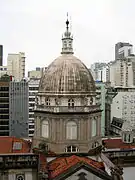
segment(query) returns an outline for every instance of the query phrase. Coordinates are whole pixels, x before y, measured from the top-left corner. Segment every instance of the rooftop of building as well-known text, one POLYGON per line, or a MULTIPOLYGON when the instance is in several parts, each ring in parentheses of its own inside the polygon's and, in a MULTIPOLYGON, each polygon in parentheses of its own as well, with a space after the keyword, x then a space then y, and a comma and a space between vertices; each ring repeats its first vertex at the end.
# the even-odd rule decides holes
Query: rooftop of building
POLYGON ((127 143, 123 142, 122 138, 120 137, 117 137, 113 138, 103 139, 102 142, 105 148, 108 149, 119 149, 124 150, 131 149, 135 149, 135 143, 127 143))
POLYGON ((6 136, 8 137, 4 136, 2 137, 1 135, 0 140, 0 154, 5 154, 20 153, 30 153, 31 147, 31 142, 26 140, 14 137, 6 136))

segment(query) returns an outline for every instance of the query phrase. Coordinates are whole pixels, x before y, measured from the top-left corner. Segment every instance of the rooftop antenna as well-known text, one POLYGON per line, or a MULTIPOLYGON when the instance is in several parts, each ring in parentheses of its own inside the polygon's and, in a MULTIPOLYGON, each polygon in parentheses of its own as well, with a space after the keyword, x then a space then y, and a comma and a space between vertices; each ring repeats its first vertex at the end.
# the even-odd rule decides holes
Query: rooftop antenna
POLYGON ((67 15, 66 28, 68 32, 69 26, 69 22, 68 17, 68 13, 67 11, 67 15))

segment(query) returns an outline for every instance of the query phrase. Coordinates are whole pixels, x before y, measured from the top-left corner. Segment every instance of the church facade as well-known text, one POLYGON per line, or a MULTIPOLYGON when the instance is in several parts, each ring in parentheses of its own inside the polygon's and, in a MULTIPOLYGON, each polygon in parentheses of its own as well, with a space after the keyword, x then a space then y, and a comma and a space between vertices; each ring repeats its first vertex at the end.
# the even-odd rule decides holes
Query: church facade
POLYGON ((40 143, 45 143, 47 148, 52 151, 58 153, 64 153, 87 152, 91 149, 101 145, 101 113, 100 106, 96 104, 96 92, 95 83, 91 74, 85 65, 78 58, 74 56, 73 47, 73 37, 69 29, 69 22, 67 19, 66 24, 66 30, 62 38, 62 50, 61 55, 57 58, 49 65, 41 79, 39 87, 39 91, 37 97, 35 112, 35 132, 33 140, 33 145, 38 147, 40 143))

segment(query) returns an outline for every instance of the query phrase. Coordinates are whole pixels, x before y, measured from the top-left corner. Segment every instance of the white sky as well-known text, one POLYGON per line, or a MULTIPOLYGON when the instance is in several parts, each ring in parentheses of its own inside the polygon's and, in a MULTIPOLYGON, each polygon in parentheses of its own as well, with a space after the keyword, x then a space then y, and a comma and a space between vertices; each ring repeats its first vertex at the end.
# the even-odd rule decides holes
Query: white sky
POLYGON ((4 44, 4 63, 5 65, 8 53, 17 53, 21 51, 26 53, 26 61, 27 69, 31 70, 41 66, 46 66, 50 64, 56 57, 60 55, 61 49, 61 38, 62 34, 65 30, 66 13, 68 12, 71 17, 72 21, 72 32, 74 36, 74 49, 75 55, 81 59, 88 67, 95 62, 108 62, 114 59, 114 45, 119 41, 126 41, 135 44, 135 0, 0 0, 0 44, 4 44))

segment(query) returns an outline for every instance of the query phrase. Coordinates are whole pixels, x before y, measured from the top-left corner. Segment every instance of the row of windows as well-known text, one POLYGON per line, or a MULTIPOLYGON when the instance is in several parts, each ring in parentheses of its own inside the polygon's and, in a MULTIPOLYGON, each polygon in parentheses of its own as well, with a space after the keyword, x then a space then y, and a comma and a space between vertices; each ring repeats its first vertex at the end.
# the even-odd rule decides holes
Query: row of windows
POLYGON ((9 93, 7 92, 0 92, 0 97, 9 97, 9 93))
MULTIPOLYGON (((71 140, 73 139, 77 139, 78 133, 78 127, 77 123, 73 121, 69 121, 68 123, 67 121, 66 128, 66 138, 71 140)), ((49 122, 46 120, 45 119, 42 123, 42 133, 41 131, 42 137, 47 138, 49 137, 49 122)), ((92 136, 96 136, 97 132, 97 122, 94 118, 92 121, 92 127, 91 132, 90 132, 92 136)))
POLYGON ((9 87, 0 87, 0 91, 9 91, 9 87))
MULTIPOLYGON (((79 148, 73 145, 74 146, 68 146, 65 148, 65 152, 68 153, 74 153, 79 152, 79 148)), ((100 144, 98 142, 94 142, 92 145, 92 148, 94 148, 98 146, 100 144)), ((47 148, 49 149, 48 146, 47 148)))
POLYGON ((29 87, 29 90, 32 91, 36 91, 40 88, 36 87, 29 87))
MULTIPOLYGON (((70 107, 74 107, 75 103, 74 99, 69 99, 68 102, 68 106, 70 107)), ((48 106, 50 106, 50 99, 48 97, 45 101, 45 105, 48 106)), ((91 97, 89 104, 92 105, 93 103, 93 99, 91 97)), ((55 98, 55 104, 58 105, 58 102, 55 98)), ((33 99, 34 101, 34 98, 33 99)))

